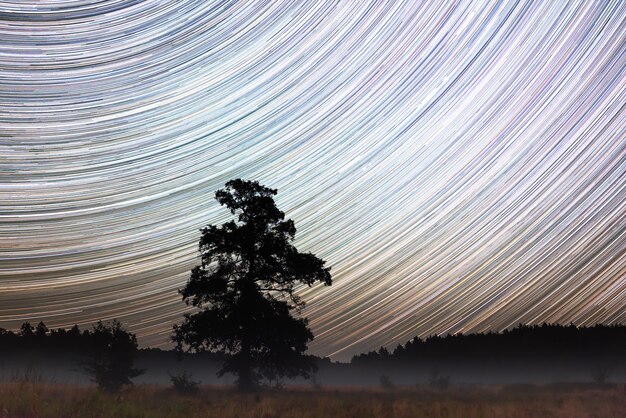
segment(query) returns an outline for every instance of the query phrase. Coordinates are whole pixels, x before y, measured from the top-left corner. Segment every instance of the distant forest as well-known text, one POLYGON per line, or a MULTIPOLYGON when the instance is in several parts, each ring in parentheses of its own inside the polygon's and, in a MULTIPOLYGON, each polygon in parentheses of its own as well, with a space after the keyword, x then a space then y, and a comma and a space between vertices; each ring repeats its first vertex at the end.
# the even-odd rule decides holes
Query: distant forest
POLYGON ((94 350, 98 349, 101 341, 92 330, 80 330, 78 325, 75 325, 69 329, 60 328, 55 330, 49 330, 47 326, 42 322, 35 326, 32 325, 28 322, 24 322, 20 328, 19 332, 14 332, 0 328, 0 354, 24 354, 41 353, 47 355, 55 355, 57 354, 78 356, 91 354, 94 350))
POLYGON ((385 348, 375 351, 354 356, 350 362, 354 365, 367 365, 381 363, 411 363, 417 361, 438 361, 450 363, 473 361, 481 362, 485 361, 513 363, 517 360, 536 363, 578 359, 610 361, 623 359, 626 348, 626 325, 598 325, 591 327, 581 327, 544 324, 539 326, 528 326, 520 325, 516 328, 499 333, 493 332, 482 334, 453 334, 445 336, 432 336, 425 339, 415 338, 403 345, 398 345, 392 353, 385 348))
MULTIPOLYGON (((383 381, 404 385, 451 379, 455 383, 489 382, 496 383, 574 381, 625 381, 626 374, 626 325, 598 325, 591 327, 581 327, 544 324, 540 326, 520 326, 500 333, 462 334, 416 338, 391 350, 384 348, 354 356, 349 363, 334 362, 327 358, 308 356, 318 367, 313 383, 366 386, 381 385, 383 381)), ((16 332, 0 329, 0 380, 34 368, 45 378, 65 382, 90 382, 81 364, 102 350, 103 340, 98 338, 94 329, 81 329, 76 325, 69 329, 50 329, 41 321, 36 327, 27 322, 16 332)), ((144 374, 133 380, 137 383, 168 383, 172 375, 191 371, 194 377, 205 383, 230 384, 235 377, 227 374, 221 380, 215 377, 224 355, 213 353, 188 353, 144 347, 135 353, 136 366, 144 370, 144 374)))
MULTIPOLYGON (((376 366, 396 364, 434 362, 456 363, 461 362, 495 362, 502 361, 510 364, 519 361, 537 363, 586 359, 587 361, 596 360, 606 363, 623 361, 626 350, 626 325, 598 325, 591 327, 582 327, 545 324, 540 326, 521 326, 499 333, 493 332, 482 334, 458 334, 443 336, 433 336, 423 339, 416 337, 391 351, 383 347, 376 351, 355 355, 350 362, 355 366, 376 366)), ((57 329, 49 330, 42 321, 36 327, 27 322, 16 332, 0 328, 0 354, 33 353, 87 355, 96 348, 98 341, 89 329, 82 330, 76 325, 69 329, 57 329)), ((156 351, 153 349, 144 349, 140 351, 156 351)), ((318 359, 323 363, 329 359, 318 359)))

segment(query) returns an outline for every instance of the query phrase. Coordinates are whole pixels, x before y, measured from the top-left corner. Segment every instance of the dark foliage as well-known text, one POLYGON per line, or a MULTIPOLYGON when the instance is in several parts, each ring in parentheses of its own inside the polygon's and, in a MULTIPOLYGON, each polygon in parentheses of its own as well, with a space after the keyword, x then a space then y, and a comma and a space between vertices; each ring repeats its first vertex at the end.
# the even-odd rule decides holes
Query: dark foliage
POLYGON ((450 376, 443 375, 437 370, 433 370, 430 377, 428 382, 430 386, 435 389, 443 391, 447 389, 450 385, 450 376))
POLYGON ((103 324, 100 320, 94 327, 91 333, 90 340, 91 344, 89 360, 85 363, 85 369, 95 383, 102 389, 106 391, 115 392, 125 385, 132 385, 131 378, 136 377, 143 373, 143 370, 133 368, 133 363, 137 353, 137 341, 135 335, 130 333, 117 320, 109 324, 103 324))
POLYGON ((395 386, 388 375, 381 375, 379 379, 380 386, 384 389, 393 389, 395 386))
POLYGON ((169 375, 174 388, 178 393, 185 394, 193 394, 198 392, 200 382, 193 380, 192 375, 186 371, 182 373, 177 375, 169 375))
POLYGON ((43 358, 56 359, 69 358, 83 365, 84 370, 91 376, 93 380, 102 389, 109 391, 115 391, 125 384, 132 384, 130 379, 141 374, 142 370, 133 368, 133 362, 138 353, 138 347, 136 336, 125 329, 119 321, 105 324, 100 321, 90 330, 81 331, 77 325, 69 329, 62 329, 50 330, 42 321, 35 327, 26 321, 20 328, 20 332, 16 333, 0 328, 0 355, 4 356, 8 355, 14 358, 28 354, 43 358))
POLYGON ((331 286, 330 268, 324 266, 325 262, 310 253, 300 253, 291 243, 295 236, 296 230, 293 220, 284 220, 284 213, 277 208, 273 199, 277 191, 263 186, 256 182, 237 179, 227 182, 225 189, 217 190, 215 197, 220 204, 226 206, 237 219, 219 226, 209 225, 203 228, 199 245, 201 264, 193 269, 189 281, 180 292, 185 302, 200 309, 198 313, 186 314, 183 323, 174 327, 173 339, 179 349, 198 351, 206 350, 226 354, 219 374, 232 373, 237 376, 239 388, 245 390, 252 388, 262 380, 275 381, 284 376, 291 378, 298 376, 308 378, 315 367, 314 362, 303 354, 313 337, 306 319, 293 317, 290 311, 301 309, 304 304, 293 291, 298 282, 310 286, 318 281, 331 286))
POLYGON ((77 325, 69 329, 61 329, 63 328, 49 330, 47 326, 41 321, 35 329, 30 323, 26 322, 20 327, 20 331, 17 333, 0 328, 0 353, 5 354, 18 354, 38 352, 44 353, 49 356, 55 356, 59 354, 68 355, 73 357, 82 358, 86 357, 94 346, 93 335, 89 330, 81 331, 77 325))
MULTIPOLYGON (((319 368, 318 378, 323 378, 325 384, 380 384, 379 377, 385 373, 398 385, 433 383, 433 374, 429 378, 423 374, 434 369, 444 373, 440 376, 452 375, 454 382, 462 383, 473 373, 472 379, 495 381, 502 378, 509 382, 507 375, 527 379, 545 381, 571 377, 561 376, 560 372, 575 371, 575 378, 594 382, 597 387, 608 387, 615 381, 622 381, 626 367, 626 327, 622 325, 607 326, 599 325, 590 328, 554 325, 524 326, 502 333, 463 335, 417 339, 390 352, 384 349, 356 356, 351 364, 331 362, 328 358, 309 357, 319 368)), ((84 364, 95 348, 91 330, 80 330, 77 325, 69 329, 49 329, 43 337, 36 337, 36 328, 28 324, 14 331, 0 330, 0 369, 5 368, 4 379, 38 379, 44 376, 39 366, 56 368, 54 380, 61 370, 75 370, 76 364, 84 364), (25 328, 34 331, 22 333, 25 328), (20 365, 21 369, 14 369, 14 365, 20 365)), ((165 351, 153 348, 139 350, 137 361, 154 373, 162 372, 170 368, 179 369, 179 360, 185 361, 189 370, 195 371, 194 366, 215 367, 228 356, 206 351, 199 353, 165 351)))
POLYGON ((544 324, 540 326, 519 326, 501 333, 471 334, 460 334, 441 336, 433 336, 423 339, 417 337, 403 345, 399 345, 392 353, 383 348, 379 350, 354 356, 351 362, 353 366, 383 368, 392 365, 400 367, 408 365, 428 365, 488 364, 500 364, 509 368, 525 364, 539 365, 572 364, 583 362, 592 363, 602 359, 603 363, 614 366, 623 363, 626 350, 626 327, 621 325, 582 327, 544 324))

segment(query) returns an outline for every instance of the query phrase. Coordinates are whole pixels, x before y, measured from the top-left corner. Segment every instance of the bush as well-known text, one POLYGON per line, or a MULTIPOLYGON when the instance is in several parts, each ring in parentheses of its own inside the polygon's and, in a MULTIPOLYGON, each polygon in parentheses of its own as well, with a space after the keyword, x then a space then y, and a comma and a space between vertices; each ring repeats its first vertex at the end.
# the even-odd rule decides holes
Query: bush
POLYGON ((382 375, 379 380, 380 384, 381 387, 385 389, 393 389, 394 387, 394 385, 390 378, 386 375, 382 375))
POLYGON ((85 370, 100 389, 109 392, 117 392, 125 385, 132 385, 131 379, 142 374, 144 370, 134 368, 133 364, 138 348, 136 336, 125 329, 119 321, 115 320, 111 323, 103 324, 100 320, 94 327, 90 336, 89 359, 84 365, 85 370))
POLYGON ((592 379, 595 384, 601 386, 608 384, 609 379, 611 375, 609 368, 603 364, 598 364, 592 372, 592 379))
POLYGON ((442 391, 447 389, 450 385, 450 376, 442 376, 439 372, 435 370, 431 374, 429 381, 429 385, 433 388, 442 391))
POLYGON ((177 375, 169 375, 174 388, 178 393, 185 394, 192 394, 198 392, 200 382, 192 379, 192 375, 185 371, 181 374, 177 375))

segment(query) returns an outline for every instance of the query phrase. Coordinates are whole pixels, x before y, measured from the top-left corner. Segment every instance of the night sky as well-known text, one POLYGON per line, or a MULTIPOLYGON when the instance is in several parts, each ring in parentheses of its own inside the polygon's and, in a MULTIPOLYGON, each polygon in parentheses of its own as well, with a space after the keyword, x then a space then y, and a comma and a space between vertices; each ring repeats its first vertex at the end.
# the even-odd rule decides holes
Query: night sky
POLYGON ((314 252, 332 267, 334 286, 301 289, 315 339, 309 352, 344 360, 356 353, 435 333, 478 332, 545 322, 582 325, 626 323, 626 1, 403 1, 376 2, 338 1, 258 2, 97 0, 45 1, 0 1, 0 327, 16 328, 24 321, 42 321, 54 328, 118 318, 136 332, 142 346, 167 346, 172 324, 187 310, 178 293, 196 262, 200 226, 230 220, 230 213, 213 199, 215 190, 232 178, 252 179, 277 190, 276 203, 296 224, 298 250, 314 252))

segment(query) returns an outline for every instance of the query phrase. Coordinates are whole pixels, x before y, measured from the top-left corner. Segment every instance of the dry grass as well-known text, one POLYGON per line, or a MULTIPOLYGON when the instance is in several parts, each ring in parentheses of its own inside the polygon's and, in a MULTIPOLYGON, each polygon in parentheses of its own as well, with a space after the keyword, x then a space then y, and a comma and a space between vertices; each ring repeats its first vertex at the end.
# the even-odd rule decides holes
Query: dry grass
POLYGON ((626 384, 597 387, 587 385, 558 385, 540 386, 522 385, 503 387, 492 386, 459 388, 438 392, 425 387, 369 390, 349 388, 316 390, 307 388, 292 388, 282 391, 271 391, 254 394, 239 394, 226 387, 203 386, 197 394, 187 396, 178 394, 166 386, 142 385, 126 389, 119 395, 104 394, 94 388, 26 381, 0 384, 0 417, 62 417, 67 418, 156 417, 277 418, 349 417, 362 418, 445 417, 449 418, 528 417, 596 417, 601 418, 626 417, 626 384))

